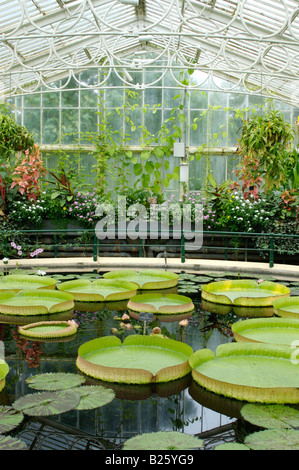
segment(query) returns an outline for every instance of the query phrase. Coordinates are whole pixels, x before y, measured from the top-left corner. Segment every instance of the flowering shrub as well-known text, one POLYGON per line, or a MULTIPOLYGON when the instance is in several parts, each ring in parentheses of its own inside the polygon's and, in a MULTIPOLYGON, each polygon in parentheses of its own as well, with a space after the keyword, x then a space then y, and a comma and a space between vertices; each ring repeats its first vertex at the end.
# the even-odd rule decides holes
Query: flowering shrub
POLYGON ((234 232, 262 232, 266 230, 270 223, 270 219, 272 214, 267 205, 267 201, 264 197, 255 200, 255 196, 248 196, 245 198, 243 194, 236 191, 232 191, 229 197, 223 198, 221 206, 222 210, 222 214, 219 219, 219 225, 223 231, 223 229, 234 232))
POLYGON ((94 217, 98 201, 95 190, 92 192, 88 192, 84 194, 79 192, 76 194, 72 203, 68 209, 68 216, 86 225, 94 225, 95 221, 94 217))
POLYGON ((206 198, 202 196, 200 192, 192 192, 188 194, 184 194, 176 203, 175 195, 171 195, 170 199, 165 201, 161 206, 168 210, 170 214, 170 222, 173 220, 177 221, 181 221, 183 214, 182 208, 184 207, 190 206, 190 219, 191 223, 197 223, 203 220, 203 230, 217 230, 219 223, 216 219, 216 213, 207 202, 206 198), (172 212, 172 208, 174 209, 172 212))
MULTIPOLYGON (((23 257, 25 256, 33 258, 37 256, 43 252, 44 251, 42 247, 37 248, 33 251, 31 251, 32 247, 25 245, 27 244, 22 243, 22 245, 13 241, 10 243, 11 251, 11 255, 14 256, 23 257)), ((4 259, 8 261, 8 257, 4 259)))
POLYGON ((28 225, 40 224, 47 215, 47 209, 45 203, 45 199, 41 197, 40 199, 36 199, 35 201, 28 200, 25 196, 20 200, 13 201, 10 207, 10 216, 13 221, 17 222, 23 227, 28 225))

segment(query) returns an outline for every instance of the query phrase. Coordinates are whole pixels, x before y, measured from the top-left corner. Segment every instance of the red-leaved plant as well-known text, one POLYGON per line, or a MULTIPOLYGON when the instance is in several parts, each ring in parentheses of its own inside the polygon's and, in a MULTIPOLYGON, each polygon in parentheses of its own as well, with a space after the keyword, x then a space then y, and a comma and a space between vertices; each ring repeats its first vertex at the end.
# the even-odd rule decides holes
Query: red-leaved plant
POLYGON ((44 163, 41 159, 39 148, 37 144, 35 144, 30 155, 28 150, 25 151, 25 157, 19 165, 15 169, 13 173, 13 182, 11 188, 17 186, 20 193, 27 196, 29 200, 36 200, 40 194, 39 178, 46 175, 46 170, 44 166, 44 163))

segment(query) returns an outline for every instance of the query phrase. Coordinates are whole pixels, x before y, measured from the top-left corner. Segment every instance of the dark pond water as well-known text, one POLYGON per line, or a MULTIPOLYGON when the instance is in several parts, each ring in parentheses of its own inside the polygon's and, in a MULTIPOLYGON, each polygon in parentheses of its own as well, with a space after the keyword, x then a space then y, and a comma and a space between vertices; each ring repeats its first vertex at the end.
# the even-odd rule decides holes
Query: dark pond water
MULTIPOLYGON (((115 399, 105 406, 92 410, 78 411, 74 410, 58 415, 45 418, 26 418, 20 427, 10 434, 25 441, 29 449, 39 450, 58 449, 62 450, 101 449, 121 449, 124 441, 134 435, 149 432, 178 430, 204 439, 205 449, 213 449, 218 443, 238 441, 246 431, 246 426, 241 419, 240 410, 244 403, 218 396, 203 389, 188 376, 182 379, 157 386, 141 385, 134 386, 105 383, 86 377, 86 383, 102 385, 115 391, 115 399)), ((63 319, 73 318, 79 325, 76 337, 67 340, 37 342, 20 338, 17 331, 17 324, 14 319, 0 318, 0 340, 4 342, 6 363, 11 367, 6 380, 6 386, 0 394, 0 405, 9 405, 16 399, 26 394, 35 392, 26 383, 26 379, 35 374, 54 372, 79 372, 76 367, 77 352, 80 345, 94 338, 111 334, 112 328, 116 328, 121 339, 130 334, 149 334, 155 326, 160 326, 164 335, 191 345, 193 349, 209 348, 215 351, 218 345, 233 341, 231 325, 241 317, 233 311, 218 313, 202 302, 198 293, 199 283, 211 282, 211 277, 200 276, 194 281, 188 278, 179 282, 179 292, 192 297, 195 307, 186 327, 180 325, 181 318, 156 318, 153 322, 147 323, 144 332, 144 323, 134 318, 130 318, 131 329, 121 329, 120 318, 127 312, 126 303, 101 304, 95 303, 76 303, 74 310, 58 318, 63 319)), ((298 284, 282 281, 294 289, 298 289, 298 284)), ((33 320, 27 319, 26 324, 33 320)))

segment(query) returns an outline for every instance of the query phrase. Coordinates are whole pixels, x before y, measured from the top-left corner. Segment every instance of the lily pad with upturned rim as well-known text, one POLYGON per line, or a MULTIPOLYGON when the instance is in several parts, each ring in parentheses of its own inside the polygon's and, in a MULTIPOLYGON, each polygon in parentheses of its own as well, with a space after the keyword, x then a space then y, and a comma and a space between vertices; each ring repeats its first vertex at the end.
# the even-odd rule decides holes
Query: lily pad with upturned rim
POLYGON ((55 373, 47 373, 34 375, 26 379, 26 383, 32 388, 37 390, 50 391, 67 390, 81 385, 85 382, 85 378, 79 375, 74 373, 69 373, 57 372, 55 373))
POLYGON ((157 314, 176 314, 189 312, 194 310, 194 304, 190 298, 182 295, 174 294, 166 294, 153 293, 149 294, 145 294, 137 295, 131 298, 128 302, 128 308, 134 311, 143 312, 147 312, 157 314))
POLYGON ((136 283, 140 289, 145 289, 149 290, 156 289, 163 289, 173 287, 177 285, 179 276, 178 274, 172 272, 160 270, 142 270, 138 271, 132 270, 122 270, 112 271, 104 274, 103 277, 107 279, 124 279, 131 282, 136 283))
POLYGON ((32 323, 18 327, 18 332, 23 336, 36 339, 50 338, 48 339, 58 338, 75 335, 77 331, 78 325, 72 320, 67 321, 52 321, 38 322, 32 323))
POLYGON ((203 440, 200 439, 194 436, 176 431, 161 431, 153 433, 146 433, 133 437, 124 442, 123 450, 184 450, 197 449, 203 447, 203 440))
POLYGON ((8 315, 36 315, 58 313, 70 310, 74 307, 74 300, 72 295, 64 292, 60 292, 53 289, 41 289, 31 290, 23 290, 16 293, 12 291, 0 292, 0 313, 8 315))
POLYGON ((80 398, 78 394, 76 394, 74 390, 70 389, 66 390, 53 391, 49 392, 38 392, 26 395, 16 400, 12 405, 16 410, 21 411, 25 414, 31 416, 47 416, 60 414, 68 411, 74 408, 79 404, 80 398))
POLYGON ((299 319, 299 296, 292 296, 294 297, 284 298, 280 298, 273 301, 274 313, 280 317, 289 318, 299 319))
POLYGON ((117 301, 128 299, 136 294, 139 286, 135 283, 120 279, 98 279, 93 281, 86 279, 80 279, 78 280, 69 281, 58 284, 57 288, 61 291, 67 292, 73 295, 75 301, 88 302, 117 301))
POLYGON ((0 359, 0 391, 2 391, 6 384, 5 379, 9 371, 9 367, 7 363, 3 360, 0 359))
POLYGON ((256 343, 228 343, 217 346, 216 355, 209 349, 198 350, 190 357, 189 362, 192 368, 193 379, 201 386, 215 393, 229 397, 250 402, 281 404, 299 403, 299 363, 292 360, 294 348, 275 345, 256 343))
POLYGON ((247 319, 234 323, 231 328, 236 341, 247 342, 257 342, 290 346, 297 340, 299 339, 299 321, 295 319, 273 318, 258 318, 256 319, 247 319))
POLYGON ((210 302, 228 305, 249 306, 253 307, 272 306, 273 300, 279 297, 290 297, 290 289, 282 284, 267 281, 259 282, 255 280, 227 280, 225 281, 220 281, 212 282, 201 287, 201 294, 202 298, 210 302))
POLYGON ((119 338, 112 336, 101 337, 87 342, 80 346, 78 350, 77 367, 85 374, 95 378, 110 382, 143 384, 155 382, 165 382, 183 377, 190 372, 190 368, 188 360, 193 351, 191 347, 184 343, 174 340, 153 336, 130 335, 125 338, 123 344, 119 338))
POLYGON ((28 275, 10 274, 11 275, 1 277, 0 282, 0 291, 13 290, 11 291, 18 292, 21 290, 27 289, 31 290, 36 289, 55 289, 56 283, 57 281, 49 276, 28 275))

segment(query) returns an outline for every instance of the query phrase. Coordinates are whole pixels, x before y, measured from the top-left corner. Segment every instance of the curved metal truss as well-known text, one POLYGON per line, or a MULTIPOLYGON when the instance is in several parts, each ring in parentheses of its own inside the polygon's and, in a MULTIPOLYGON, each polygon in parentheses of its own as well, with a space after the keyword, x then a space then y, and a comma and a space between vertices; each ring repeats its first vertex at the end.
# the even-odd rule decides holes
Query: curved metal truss
POLYGON ((0 94, 33 93, 41 88, 57 90, 57 79, 64 78, 62 86, 66 86, 73 77, 81 88, 103 88, 108 86, 109 76, 113 70, 118 76, 122 86, 139 89, 160 85, 162 77, 169 71, 176 85, 202 89, 208 75, 214 81, 213 87, 226 91, 245 89, 248 93, 263 94, 284 99, 295 106, 299 104, 299 9, 298 0, 11 0, 0 0, 0 94), (98 80, 91 84, 81 79, 79 72, 89 68, 98 70, 98 80), (156 74, 134 74, 135 71, 152 71, 156 74), (188 79, 182 82, 181 73, 186 70, 188 79))

